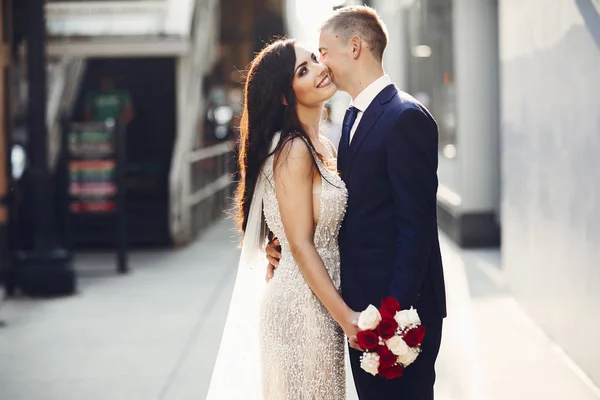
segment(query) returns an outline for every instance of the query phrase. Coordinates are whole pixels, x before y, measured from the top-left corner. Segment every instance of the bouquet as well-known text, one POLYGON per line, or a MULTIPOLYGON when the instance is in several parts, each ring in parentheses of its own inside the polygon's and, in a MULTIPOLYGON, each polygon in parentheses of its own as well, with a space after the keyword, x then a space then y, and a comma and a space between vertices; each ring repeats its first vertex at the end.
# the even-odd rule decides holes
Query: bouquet
POLYGON ((420 317, 415 309, 401 310, 400 304, 392 296, 382 300, 379 311, 375 306, 371 305, 360 314, 358 322, 359 331, 356 338, 364 352, 361 357, 361 368, 374 376, 378 375, 388 379, 394 379, 402 376, 404 369, 414 362, 420 353, 425 331, 425 326, 421 324, 420 317))

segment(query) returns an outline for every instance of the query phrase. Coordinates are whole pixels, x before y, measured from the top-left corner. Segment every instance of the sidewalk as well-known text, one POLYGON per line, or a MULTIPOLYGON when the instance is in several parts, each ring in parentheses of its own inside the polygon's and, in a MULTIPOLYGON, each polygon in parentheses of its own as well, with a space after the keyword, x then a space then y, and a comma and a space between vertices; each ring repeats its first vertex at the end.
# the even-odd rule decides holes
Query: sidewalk
POLYGON ((8 326, 0 329, 0 400, 203 400, 208 387, 239 259, 231 223, 221 223, 208 231, 195 243, 182 250, 136 253, 131 256, 132 273, 127 276, 114 275, 114 257, 110 254, 78 256, 76 265, 80 271, 80 295, 54 300, 10 300, 0 311, 8 326))
MULTIPOLYGON (((232 288, 239 255, 235 245, 231 222, 227 221, 212 228, 195 243, 182 250, 136 253, 131 256, 132 273, 126 277, 113 274, 114 259, 111 254, 78 256, 77 262, 81 278, 79 295, 55 300, 11 300, 0 307, 0 314, 8 325, 0 330, 0 400, 204 400, 207 391, 232 288)), ((498 268, 499 256, 498 251, 461 251, 442 238, 448 291, 449 316, 444 325, 445 334, 438 365, 437 400, 599 400, 600 396, 562 353, 526 316, 508 294, 498 268)))
POLYGON ((458 248, 444 235, 441 239, 446 281, 449 316, 445 321, 442 346, 436 367, 437 375, 436 400, 600 400, 600 392, 555 343, 550 340, 529 318, 509 294, 500 267, 500 252, 496 250, 475 250, 465 251, 458 248))

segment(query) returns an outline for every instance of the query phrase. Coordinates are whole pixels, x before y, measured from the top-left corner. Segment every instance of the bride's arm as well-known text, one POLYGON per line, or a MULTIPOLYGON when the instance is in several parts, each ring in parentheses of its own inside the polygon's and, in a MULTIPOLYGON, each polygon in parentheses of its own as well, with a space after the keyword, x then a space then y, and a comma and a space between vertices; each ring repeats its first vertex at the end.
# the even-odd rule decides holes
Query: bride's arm
POLYGON ((355 326, 355 322, 358 318, 358 314, 348 307, 333 284, 314 245, 313 183, 315 171, 314 162, 307 144, 301 138, 296 138, 286 144, 276 158, 275 165, 275 185, 277 198, 285 233, 290 245, 291 252, 310 288, 349 337, 354 336, 358 330, 355 326))

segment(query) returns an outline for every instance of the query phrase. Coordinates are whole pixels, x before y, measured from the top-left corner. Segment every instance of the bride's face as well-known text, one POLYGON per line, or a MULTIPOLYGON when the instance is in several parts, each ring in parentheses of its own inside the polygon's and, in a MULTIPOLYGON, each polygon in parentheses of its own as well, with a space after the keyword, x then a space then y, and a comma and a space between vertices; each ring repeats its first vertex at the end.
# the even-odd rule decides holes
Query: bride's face
POLYGON ((296 63, 294 69, 293 88, 296 98, 297 104, 309 107, 322 106, 323 103, 334 95, 337 89, 335 85, 332 81, 327 67, 319 61, 315 54, 310 52, 301 46, 295 45, 296 63))

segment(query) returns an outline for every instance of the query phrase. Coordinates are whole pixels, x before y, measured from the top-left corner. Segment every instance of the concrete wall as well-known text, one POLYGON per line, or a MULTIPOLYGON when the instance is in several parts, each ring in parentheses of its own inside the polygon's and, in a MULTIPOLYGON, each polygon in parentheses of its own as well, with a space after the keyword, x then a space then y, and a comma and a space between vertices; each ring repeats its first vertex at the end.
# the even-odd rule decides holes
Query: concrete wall
POLYGON ((600 3, 595 0, 500 0, 500 13, 502 180, 502 258, 514 293, 526 310, 549 335, 556 340, 596 384, 600 383, 600 236, 600 3))

